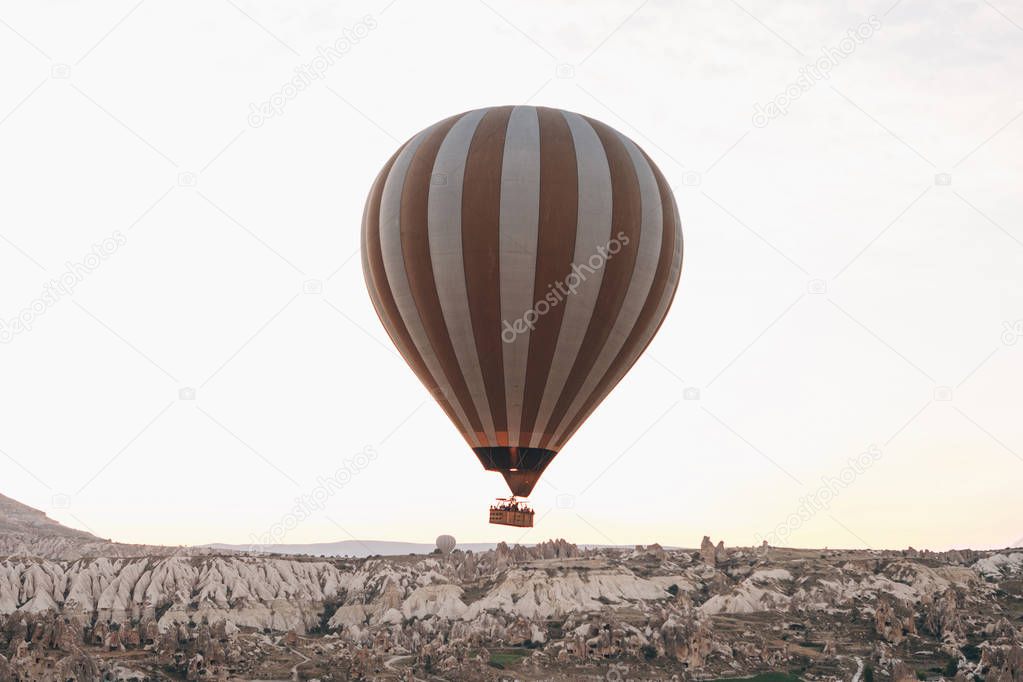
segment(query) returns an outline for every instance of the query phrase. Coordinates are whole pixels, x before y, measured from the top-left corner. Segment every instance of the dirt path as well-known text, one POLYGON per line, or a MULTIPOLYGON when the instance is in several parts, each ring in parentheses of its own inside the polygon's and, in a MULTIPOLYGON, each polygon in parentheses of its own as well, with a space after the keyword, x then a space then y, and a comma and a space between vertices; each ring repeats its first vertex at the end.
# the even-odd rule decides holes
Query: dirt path
MULTIPOLYGON (((384 662, 384 666, 387 670, 399 675, 403 672, 394 667, 395 662, 412 657, 411 655, 397 655, 399 656, 394 656, 388 659, 384 662)), ((433 676, 430 678, 421 678, 413 676, 413 679, 417 682, 430 682, 430 680, 444 680, 444 678, 433 676)))
POLYGON ((864 663, 861 657, 855 655, 855 659, 857 663, 857 670, 852 678, 851 682, 859 682, 859 681, 864 670, 864 663))
POLYGON ((298 682, 299 678, 298 673, 298 668, 311 660, 311 659, 292 647, 287 647, 291 652, 303 659, 303 660, 298 663, 291 668, 291 680, 294 682, 298 682))

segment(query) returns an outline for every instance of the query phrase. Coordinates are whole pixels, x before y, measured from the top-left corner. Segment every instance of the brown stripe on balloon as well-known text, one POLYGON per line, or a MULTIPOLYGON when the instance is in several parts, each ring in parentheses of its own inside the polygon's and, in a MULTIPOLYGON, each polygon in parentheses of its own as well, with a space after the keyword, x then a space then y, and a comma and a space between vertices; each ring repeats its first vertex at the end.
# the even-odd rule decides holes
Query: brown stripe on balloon
POLYGON ((387 163, 378 176, 370 192, 363 223, 363 239, 364 271, 374 308, 380 320, 395 346, 420 380, 452 422, 458 424, 457 415, 426 366, 402 320, 386 277, 381 248, 379 228, 379 215, 384 185, 394 163, 406 145, 402 145, 387 163))
POLYGON ((532 436, 555 350, 564 314, 564 295, 556 286, 571 272, 577 222, 578 200, 578 177, 573 139, 567 122, 559 111, 538 106, 540 141, 540 173, 537 256, 533 290, 538 303, 553 297, 555 302, 544 315, 538 316, 530 334, 519 444, 528 445, 532 436))
MULTIPOLYGON (((507 439, 507 414, 503 351, 500 291, 500 199, 504 148, 508 123, 513 107, 507 106, 490 109, 479 122, 468 150, 462 189, 461 223, 463 260, 470 315, 480 367, 498 441, 507 439)), ((506 441, 493 445, 509 445, 506 441)))
POLYGON ((656 178, 662 206, 662 238, 660 255, 650 290, 636 323, 622 347, 603 376, 577 414, 569 416, 570 422, 557 442, 551 444, 550 449, 559 450, 620 381, 642 353, 665 318, 666 310, 658 317, 658 312, 664 295, 672 296, 678 283, 678 276, 676 272, 673 282, 672 272, 677 248, 681 248, 681 235, 677 211, 671 189, 663 175, 646 153, 643 153, 656 178))
POLYGON ((596 133, 604 149, 610 171, 612 192, 611 213, 611 238, 603 259, 603 275, 595 305, 580 348, 552 413, 538 447, 546 448, 595 363, 615 323, 625 298, 635 265, 642 224, 642 206, 638 175, 628 151, 615 131, 600 122, 584 117, 596 133))
POLYGON ((435 159, 442 142, 459 117, 453 117, 441 123, 420 143, 409 165, 402 190, 400 221, 400 237, 404 267, 413 299, 428 340, 442 372, 478 439, 485 442, 482 423, 457 360, 440 305, 430 250, 428 227, 428 200, 435 159))

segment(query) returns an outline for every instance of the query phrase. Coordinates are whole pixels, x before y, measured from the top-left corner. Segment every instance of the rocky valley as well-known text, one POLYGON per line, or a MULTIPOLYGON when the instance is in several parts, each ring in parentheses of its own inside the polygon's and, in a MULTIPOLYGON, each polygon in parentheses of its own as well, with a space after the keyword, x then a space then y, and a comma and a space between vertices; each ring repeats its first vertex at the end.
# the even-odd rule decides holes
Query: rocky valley
POLYGON ((53 542, 32 541, 33 529, 2 530, 0 562, 0 680, 371 680, 614 680, 723 679, 775 672, 774 679, 1023 681, 1023 549, 947 552, 730 548, 705 540, 698 550, 667 550, 659 546, 582 549, 563 540, 477 552, 350 558, 322 558, 146 547, 108 543, 36 518, 39 537, 64 538, 55 554, 53 542))

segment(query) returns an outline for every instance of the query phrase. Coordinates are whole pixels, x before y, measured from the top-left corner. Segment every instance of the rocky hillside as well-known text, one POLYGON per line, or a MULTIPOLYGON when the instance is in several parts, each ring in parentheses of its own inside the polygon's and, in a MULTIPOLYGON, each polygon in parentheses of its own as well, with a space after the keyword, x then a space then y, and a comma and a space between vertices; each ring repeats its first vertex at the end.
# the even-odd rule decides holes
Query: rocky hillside
MULTIPOLYGON (((153 545, 139 545, 120 543, 98 537, 88 532, 67 527, 48 517, 45 513, 0 494, 0 556, 34 557, 58 560, 72 560, 87 557, 122 557, 165 556, 180 552, 181 548, 153 545)), ((189 553, 200 554, 205 550, 190 548, 189 553)))
POLYGON ((0 567, 0 679, 33 679, 41 666, 59 667, 62 681, 105 674, 139 679, 280 678, 307 679, 669 679, 711 679, 770 671, 795 672, 805 679, 950 679, 1023 680, 1023 551, 948 553, 727 548, 705 542, 703 551, 667 551, 659 547, 582 550, 562 540, 529 547, 499 545, 494 551, 344 560, 245 556, 187 556, 82 559, 70 561, 8 558, 0 567))
POLYGON ((0 494, 0 554, 17 554, 57 558, 62 558, 79 547, 102 547, 109 543, 86 532, 68 528, 51 519, 43 512, 30 507, 0 494))

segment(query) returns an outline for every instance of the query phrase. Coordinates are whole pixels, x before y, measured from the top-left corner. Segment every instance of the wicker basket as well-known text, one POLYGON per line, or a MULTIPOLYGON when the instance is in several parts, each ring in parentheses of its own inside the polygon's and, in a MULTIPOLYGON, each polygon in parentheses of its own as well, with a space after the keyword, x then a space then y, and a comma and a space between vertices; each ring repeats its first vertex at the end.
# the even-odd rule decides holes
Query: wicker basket
POLYGON ((531 510, 508 510, 495 507, 490 507, 489 523, 494 524, 522 527, 533 527, 534 512, 531 510))

